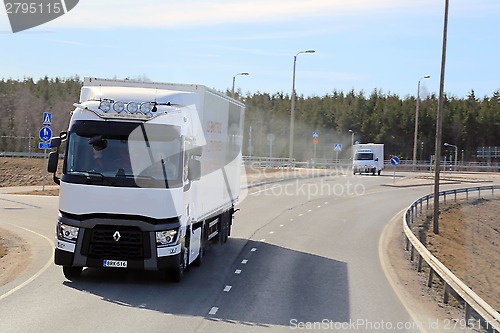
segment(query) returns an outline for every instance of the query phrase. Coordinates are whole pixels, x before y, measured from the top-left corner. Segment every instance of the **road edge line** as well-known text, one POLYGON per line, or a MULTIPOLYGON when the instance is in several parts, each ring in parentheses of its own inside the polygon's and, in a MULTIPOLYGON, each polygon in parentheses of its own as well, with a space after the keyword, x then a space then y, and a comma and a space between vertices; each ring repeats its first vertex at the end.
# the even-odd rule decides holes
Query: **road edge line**
MULTIPOLYGON (((53 252, 50 258, 42 268, 36 272, 36 273, 20 284, 1 295, 0 296, 0 300, 2 300, 16 292, 20 290, 32 282, 42 274, 52 265, 54 257, 54 256, 53 252)), ((49 244, 51 248, 53 247, 53 243, 50 239, 43 235, 39 233, 29 229, 14 224, 10 224, 12 225, 41 237, 46 240, 49 244)))

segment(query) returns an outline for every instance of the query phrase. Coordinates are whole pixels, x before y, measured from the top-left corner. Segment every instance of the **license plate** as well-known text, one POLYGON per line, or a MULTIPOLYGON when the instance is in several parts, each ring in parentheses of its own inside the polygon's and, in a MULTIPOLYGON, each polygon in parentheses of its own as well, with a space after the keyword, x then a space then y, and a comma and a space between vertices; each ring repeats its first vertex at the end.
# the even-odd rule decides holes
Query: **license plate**
POLYGON ((103 267, 112 267, 123 268, 127 268, 127 261, 109 260, 104 260, 103 263, 103 267))

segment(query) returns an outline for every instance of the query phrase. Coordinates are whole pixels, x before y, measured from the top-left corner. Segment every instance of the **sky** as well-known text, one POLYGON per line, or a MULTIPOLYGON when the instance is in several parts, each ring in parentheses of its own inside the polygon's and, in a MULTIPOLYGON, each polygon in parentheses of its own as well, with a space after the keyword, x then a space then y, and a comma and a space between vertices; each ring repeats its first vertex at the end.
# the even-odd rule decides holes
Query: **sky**
MULTIPOLYGON (((291 94, 294 59, 296 55, 296 91, 299 96, 324 96, 334 91, 371 93, 375 89, 385 94, 396 94, 403 98, 416 95, 419 79, 421 83, 420 97, 439 93, 442 51, 445 0, 186 0, 182 1, 162 0, 81 0, 74 8, 55 20, 22 32, 12 33, 5 9, 0 9, 0 78, 22 79, 27 78, 87 76, 107 78, 145 78, 152 81, 201 84, 222 91, 231 90, 234 76, 236 90, 240 89, 243 95, 260 92, 291 94), (313 54, 298 53, 306 50, 316 50, 313 54), (248 76, 236 75, 248 71, 248 76), (428 74, 430 79, 421 79, 428 74)), ((444 89, 447 95, 463 99, 474 89, 476 97, 490 96, 500 89, 500 0, 450 0, 444 89)))

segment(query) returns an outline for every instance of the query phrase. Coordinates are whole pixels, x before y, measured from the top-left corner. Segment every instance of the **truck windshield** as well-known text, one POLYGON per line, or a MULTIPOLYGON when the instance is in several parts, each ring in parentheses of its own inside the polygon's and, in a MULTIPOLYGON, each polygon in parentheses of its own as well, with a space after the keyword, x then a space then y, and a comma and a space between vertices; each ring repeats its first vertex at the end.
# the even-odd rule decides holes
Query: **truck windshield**
POLYGON ((68 146, 65 166, 63 172, 63 181, 108 186, 141 187, 177 187, 182 185, 182 142, 179 127, 170 125, 133 123, 93 121, 78 121, 71 126, 68 138, 68 146))
POLYGON ((355 158, 355 160, 373 160, 373 153, 356 153, 355 158))

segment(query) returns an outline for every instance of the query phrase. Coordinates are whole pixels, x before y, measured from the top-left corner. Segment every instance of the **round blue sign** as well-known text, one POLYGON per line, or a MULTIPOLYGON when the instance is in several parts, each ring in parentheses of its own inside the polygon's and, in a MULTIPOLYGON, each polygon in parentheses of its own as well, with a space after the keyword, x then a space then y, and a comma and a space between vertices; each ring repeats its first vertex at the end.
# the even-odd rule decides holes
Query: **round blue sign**
POLYGON ((40 130, 39 134, 39 138, 43 141, 49 141, 52 137, 52 130, 48 127, 42 127, 40 130))
POLYGON ((396 166, 400 164, 400 160, 399 157, 395 156, 394 156, 390 159, 390 163, 394 166, 396 166))

